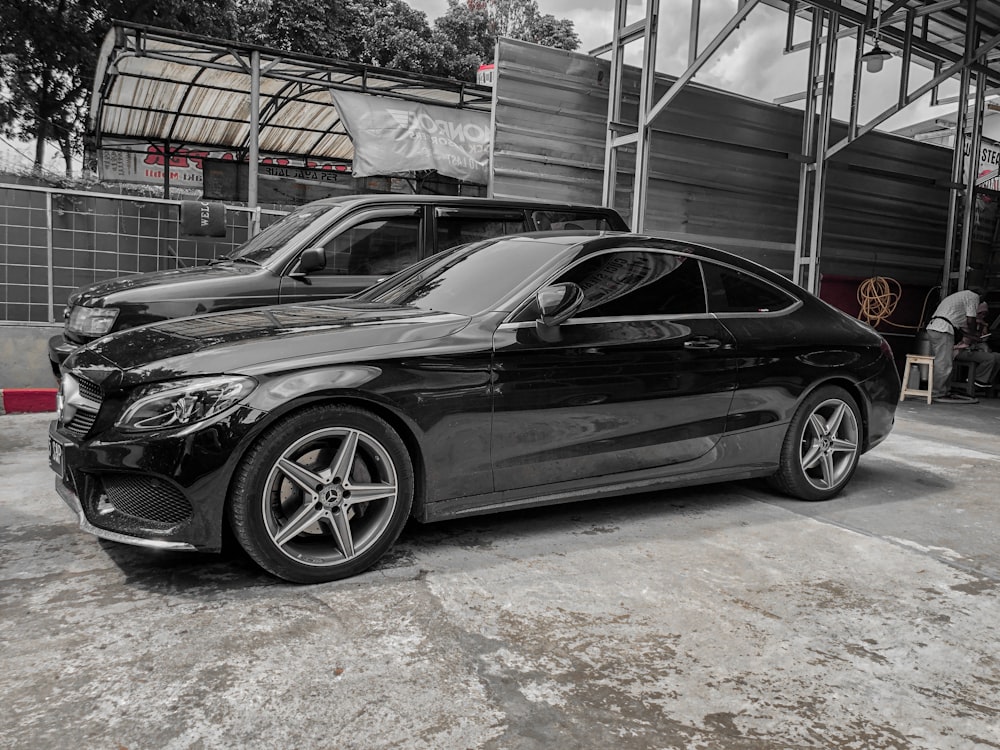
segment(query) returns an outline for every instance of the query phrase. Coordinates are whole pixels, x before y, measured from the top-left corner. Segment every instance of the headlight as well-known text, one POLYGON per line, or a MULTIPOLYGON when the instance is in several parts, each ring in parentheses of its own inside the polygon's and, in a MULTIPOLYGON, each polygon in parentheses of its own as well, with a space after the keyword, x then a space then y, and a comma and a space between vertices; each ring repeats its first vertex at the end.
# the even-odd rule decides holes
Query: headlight
POLYGON ((141 390, 115 424, 124 431, 144 431, 187 427, 218 415, 235 406, 257 386, 252 378, 233 376, 201 377, 153 385, 141 390))
POLYGON ((67 328, 70 332, 89 337, 100 337, 106 335, 112 328, 119 313, 119 308, 93 308, 81 306, 76 306, 71 311, 67 328))

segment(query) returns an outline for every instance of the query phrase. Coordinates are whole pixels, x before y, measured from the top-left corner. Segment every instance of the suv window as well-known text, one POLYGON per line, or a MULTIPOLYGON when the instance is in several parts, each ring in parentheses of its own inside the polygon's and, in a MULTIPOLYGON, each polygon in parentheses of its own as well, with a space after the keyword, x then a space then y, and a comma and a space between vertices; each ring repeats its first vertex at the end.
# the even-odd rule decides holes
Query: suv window
POLYGON ((436 221, 437 250, 441 251, 465 243, 528 231, 523 213, 491 216, 464 215, 458 213, 450 215, 438 215, 436 221))
POLYGON ((711 263, 705 263, 705 273, 708 281, 710 310, 715 313, 771 312, 785 309, 792 305, 796 300, 786 292, 744 271, 711 263))
POLYGON ((385 275, 394 273, 419 260, 420 221, 419 217, 392 217, 371 219, 360 223, 336 235, 324 245, 326 258, 326 268, 311 275, 385 275))
POLYGON ((681 255, 641 250, 604 253, 587 258, 560 276, 552 283, 575 282, 583 290, 585 301, 574 319, 605 317, 629 317, 702 313, 706 312, 704 286, 698 261, 681 255))
POLYGON ((228 255, 233 260, 244 259, 263 264, 273 256, 276 250, 280 249, 306 231, 323 216, 339 210, 338 206, 319 204, 310 204, 299 208, 281 218, 228 255))
POLYGON ((532 218, 538 230, 543 231, 576 230, 610 230, 614 229, 604 216, 596 215, 590 213, 569 211, 537 210, 532 213, 532 218))

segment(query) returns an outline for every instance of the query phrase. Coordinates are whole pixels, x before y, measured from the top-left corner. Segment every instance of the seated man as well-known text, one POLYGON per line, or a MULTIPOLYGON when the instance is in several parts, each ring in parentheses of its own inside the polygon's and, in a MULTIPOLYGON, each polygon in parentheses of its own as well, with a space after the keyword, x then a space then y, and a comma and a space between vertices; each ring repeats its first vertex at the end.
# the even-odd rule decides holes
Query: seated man
POLYGON ((975 385, 979 388, 990 388, 1000 365, 1000 353, 994 353, 987 342, 990 336, 988 324, 985 318, 988 311, 987 304, 982 302, 978 305, 974 329, 970 331, 966 326, 961 328, 962 338, 954 347, 955 361, 962 361, 974 363, 975 367, 974 375, 975 385))
MULTIPOLYGON (((977 403, 976 399, 958 394, 949 393, 951 387, 953 363, 956 354, 954 347, 958 332, 963 328, 969 331, 975 331, 977 308, 981 301, 982 290, 976 286, 945 296, 935 310, 927 326, 927 333, 934 359, 934 387, 932 395, 933 402, 948 403, 977 403)), ((990 368, 990 372, 982 371, 981 377, 992 376, 992 360, 985 366, 990 368)))

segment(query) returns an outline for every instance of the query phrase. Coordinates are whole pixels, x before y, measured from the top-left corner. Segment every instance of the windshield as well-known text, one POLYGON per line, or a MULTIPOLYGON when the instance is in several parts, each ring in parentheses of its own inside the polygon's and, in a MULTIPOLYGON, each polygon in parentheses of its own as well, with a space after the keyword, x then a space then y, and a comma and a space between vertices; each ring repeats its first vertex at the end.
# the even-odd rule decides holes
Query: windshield
POLYGON ((566 242, 553 242, 539 237, 507 237, 457 247, 434 256, 355 296, 356 300, 469 315, 497 308, 503 302, 513 303, 512 295, 547 267, 556 263, 566 246, 566 242))
POLYGON ((252 262, 263 265, 278 251, 282 249, 291 241, 299 237, 319 218, 341 208, 337 205, 324 204, 316 205, 310 204, 301 207, 283 217, 249 240, 234 251, 226 256, 228 260, 252 262))

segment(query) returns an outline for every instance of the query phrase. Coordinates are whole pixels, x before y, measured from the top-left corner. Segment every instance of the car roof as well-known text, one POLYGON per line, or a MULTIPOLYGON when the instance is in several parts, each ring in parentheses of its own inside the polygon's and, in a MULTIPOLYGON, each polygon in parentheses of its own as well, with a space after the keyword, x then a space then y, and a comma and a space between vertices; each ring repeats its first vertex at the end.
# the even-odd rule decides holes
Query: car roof
POLYGON ((496 238, 496 243, 520 237, 530 237, 567 248, 574 247, 578 258, 598 252, 622 248, 649 248, 690 254, 699 258, 730 265, 766 279, 797 295, 802 289, 780 274, 758 263, 728 251, 670 236, 657 236, 618 231, 579 230, 535 232, 496 238))
POLYGON ((582 210, 604 212, 613 212, 610 208, 592 205, 516 198, 495 198, 460 196, 421 195, 399 194, 360 194, 362 195, 339 196, 317 200, 312 203, 317 205, 346 206, 362 204, 416 204, 420 205, 431 204, 445 204, 455 206, 470 206, 489 208, 506 207, 537 210, 549 209, 560 210, 582 210))

